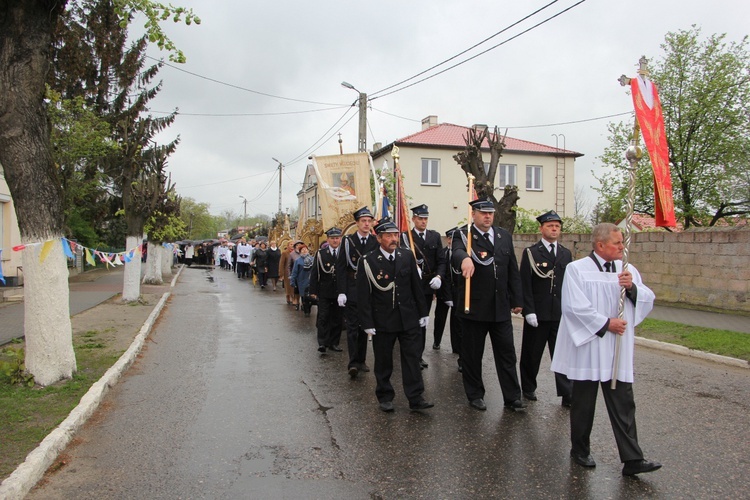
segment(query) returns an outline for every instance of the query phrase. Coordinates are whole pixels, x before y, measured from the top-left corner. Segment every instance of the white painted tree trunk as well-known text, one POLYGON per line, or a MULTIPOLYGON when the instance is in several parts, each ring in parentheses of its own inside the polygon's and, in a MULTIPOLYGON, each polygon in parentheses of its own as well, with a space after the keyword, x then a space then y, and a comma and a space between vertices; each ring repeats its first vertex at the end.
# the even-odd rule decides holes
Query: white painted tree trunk
POLYGON ((164 281, 169 281, 172 279, 173 271, 172 273, 173 255, 173 246, 167 247, 162 247, 162 277, 164 281))
POLYGON ((62 244, 58 235, 43 263, 39 261, 43 246, 27 247, 23 252, 22 259, 24 274, 24 307, 25 323, 24 328, 26 349, 25 360, 26 368, 34 377, 36 383, 46 386, 71 377, 77 369, 72 342, 72 328, 70 318, 68 272, 65 256, 62 249, 62 244))
POLYGON ((155 244, 149 241, 148 244, 147 260, 146 265, 146 271, 143 280, 144 284, 160 285, 163 284, 161 264, 162 262, 162 255, 163 247, 159 244, 155 244))
MULTIPOLYGON (((123 285, 122 300, 126 302, 133 302, 138 300, 140 296, 141 272, 141 259, 140 255, 136 255, 130 262, 125 264, 123 279, 123 285)), ((127 236, 126 243, 126 252, 141 244, 142 238, 138 236, 127 236)))

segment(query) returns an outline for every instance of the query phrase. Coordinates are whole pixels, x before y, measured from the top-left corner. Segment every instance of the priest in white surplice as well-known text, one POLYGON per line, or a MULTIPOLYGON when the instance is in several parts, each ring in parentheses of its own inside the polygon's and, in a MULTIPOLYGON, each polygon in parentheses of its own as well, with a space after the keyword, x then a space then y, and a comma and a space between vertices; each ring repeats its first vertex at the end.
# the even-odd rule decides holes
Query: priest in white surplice
POLYGON ((653 306, 654 294, 643 282, 637 270, 630 264, 628 270, 622 273, 623 237, 619 228, 613 224, 605 223, 595 227, 592 234, 593 253, 567 266, 562 289, 562 315, 555 352, 551 368, 553 372, 565 374, 573 383, 571 418, 571 456, 576 463, 585 467, 595 467, 595 462, 590 453, 590 435, 593 424, 598 387, 601 387, 618 448, 621 461, 625 464, 622 473, 627 476, 657 470, 662 465, 645 459, 637 440, 633 386, 634 327, 648 315, 653 306), (611 389, 611 385, 615 344, 617 335, 621 336, 620 356, 616 389, 611 389), (626 289, 624 319, 618 319, 618 306, 621 286, 626 289))

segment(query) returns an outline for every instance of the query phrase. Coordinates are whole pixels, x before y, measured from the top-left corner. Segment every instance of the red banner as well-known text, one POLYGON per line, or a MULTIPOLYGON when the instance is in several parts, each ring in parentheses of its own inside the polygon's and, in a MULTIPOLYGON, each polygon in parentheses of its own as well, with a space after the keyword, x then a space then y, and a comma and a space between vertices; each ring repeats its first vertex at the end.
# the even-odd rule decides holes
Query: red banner
POLYGON ((668 147, 662 109, 656 86, 645 77, 639 76, 630 80, 635 111, 652 164, 654 177, 655 204, 655 225, 662 227, 676 227, 668 151, 668 147))
POLYGON ((396 206, 393 219, 401 232, 409 231, 408 207, 406 203, 406 197, 403 185, 403 180, 399 164, 397 162, 395 166, 396 186, 396 206))

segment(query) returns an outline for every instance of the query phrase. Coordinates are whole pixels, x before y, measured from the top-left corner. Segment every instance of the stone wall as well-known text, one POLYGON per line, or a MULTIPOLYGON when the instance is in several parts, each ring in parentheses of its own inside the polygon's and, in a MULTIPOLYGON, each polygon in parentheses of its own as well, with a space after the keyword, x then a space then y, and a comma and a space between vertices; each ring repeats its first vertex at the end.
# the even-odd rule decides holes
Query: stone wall
MULTIPOLYGON (((750 229, 739 229, 730 228, 689 231, 678 233, 660 232, 644 232, 632 234, 629 261, 641 272, 645 283, 656 293, 658 303, 703 309, 716 309, 750 314, 750 229)), ((591 236, 587 234, 562 234, 561 243, 572 251, 574 259, 585 257, 591 250, 591 236)), ((514 234, 513 239, 519 263, 523 249, 539 240, 539 235, 514 234)))

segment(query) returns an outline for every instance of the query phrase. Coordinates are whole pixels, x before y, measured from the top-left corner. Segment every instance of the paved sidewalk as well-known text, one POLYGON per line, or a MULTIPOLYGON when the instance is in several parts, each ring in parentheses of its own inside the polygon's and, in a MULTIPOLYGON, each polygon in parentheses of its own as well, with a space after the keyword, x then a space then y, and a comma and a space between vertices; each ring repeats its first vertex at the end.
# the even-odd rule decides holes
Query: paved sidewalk
MULTIPOLYGON (((123 280, 123 267, 118 267, 107 270, 97 269, 72 277, 69 282, 70 298, 70 315, 72 316, 89 309, 105 301, 122 292, 123 280)), ((11 303, 0 304, 0 346, 12 340, 23 336, 24 320, 24 307, 23 302, 15 302, 11 303)), ((141 293, 148 294, 158 294, 169 291, 170 282, 160 286, 150 285, 141 285, 141 293)))

